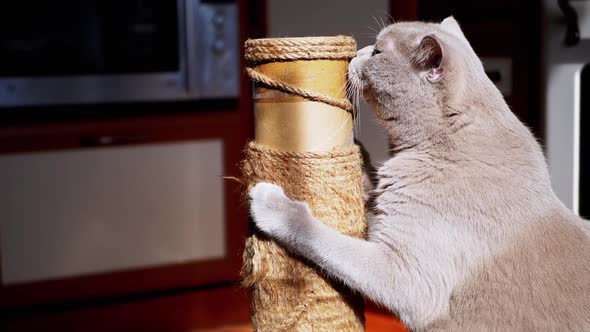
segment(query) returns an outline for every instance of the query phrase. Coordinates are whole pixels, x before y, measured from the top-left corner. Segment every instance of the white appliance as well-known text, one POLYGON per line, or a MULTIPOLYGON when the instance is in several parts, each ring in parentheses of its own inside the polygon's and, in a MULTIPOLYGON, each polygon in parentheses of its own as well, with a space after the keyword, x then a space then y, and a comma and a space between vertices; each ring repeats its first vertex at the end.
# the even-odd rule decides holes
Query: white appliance
POLYGON ((568 1, 544 0, 545 21, 544 28, 545 59, 544 66, 546 81, 545 92, 546 96, 545 103, 546 117, 545 136, 547 159, 554 189, 559 197, 566 205, 577 213, 585 215, 584 211, 588 209, 584 186, 586 170, 584 135, 588 136, 583 127, 583 98, 589 98, 583 95, 583 84, 584 70, 590 63, 590 1, 568 1), (574 45, 566 45, 567 23, 566 16, 560 5, 569 5, 577 17, 577 26, 579 33, 579 41, 574 45))

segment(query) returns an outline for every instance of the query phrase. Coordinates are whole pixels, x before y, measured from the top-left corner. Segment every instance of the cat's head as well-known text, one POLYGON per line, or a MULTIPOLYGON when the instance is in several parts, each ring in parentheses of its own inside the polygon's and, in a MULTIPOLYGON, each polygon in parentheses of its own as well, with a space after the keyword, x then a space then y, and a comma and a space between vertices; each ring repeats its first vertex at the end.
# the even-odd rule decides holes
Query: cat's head
POLYGON ((385 28, 380 32, 374 45, 360 50, 349 66, 349 82, 352 87, 362 92, 365 100, 372 105, 379 120, 392 136, 404 135, 408 139, 412 133, 418 136, 432 136, 434 131, 445 131, 460 104, 469 102, 468 98, 478 100, 478 95, 490 95, 482 92, 491 89, 491 94, 501 97, 485 73, 482 65, 454 18, 450 17, 439 23, 405 22, 393 24, 385 28))

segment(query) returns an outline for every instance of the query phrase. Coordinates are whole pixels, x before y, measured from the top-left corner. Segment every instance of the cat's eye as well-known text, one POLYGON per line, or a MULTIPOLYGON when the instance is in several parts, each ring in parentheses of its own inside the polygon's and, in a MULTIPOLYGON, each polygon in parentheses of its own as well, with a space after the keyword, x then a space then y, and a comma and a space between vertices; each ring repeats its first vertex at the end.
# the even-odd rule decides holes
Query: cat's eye
POLYGON ((381 51, 377 49, 374 49, 371 55, 372 56, 374 56, 381 53, 381 51))

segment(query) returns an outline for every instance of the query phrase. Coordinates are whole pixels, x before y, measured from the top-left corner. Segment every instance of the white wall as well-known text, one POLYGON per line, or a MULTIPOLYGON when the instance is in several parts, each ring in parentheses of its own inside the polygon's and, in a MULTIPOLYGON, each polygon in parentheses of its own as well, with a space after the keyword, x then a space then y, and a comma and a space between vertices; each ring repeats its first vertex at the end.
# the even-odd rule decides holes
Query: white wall
POLYGON ((544 55, 545 87, 546 95, 545 104, 546 118, 545 139, 548 164, 554 190, 563 203, 575 212, 579 213, 579 177, 580 137, 581 133, 580 122, 580 100, 581 96, 580 79, 580 73, 584 66, 590 62, 590 27, 590 6, 587 1, 572 1, 571 4, 577 9, 581 32, 581 42, 574 47, 565 47, 563 43, 566 32, 564 16, 558 6, 557 1, 549 0, 544 0, 544 55))
MULTIPOLYGON (((374 43, 375 30, 379 30, 382 21, 387 22, 389 0, 367 0, 363 1, 345 0, 302 0, 298 1, 286 0, 269 0, 269 37, 295 37, 312 36, 351 35, 355 37, 359 48, 369 45, 374 43)), ((383 162, 387 157, 387 144, 386 139, 380 127, 375 123, 373 114, 367 105, 363 104, 360 113, 360 128, 357 128, 358 136, 368 150, 374 163, 383 162)))

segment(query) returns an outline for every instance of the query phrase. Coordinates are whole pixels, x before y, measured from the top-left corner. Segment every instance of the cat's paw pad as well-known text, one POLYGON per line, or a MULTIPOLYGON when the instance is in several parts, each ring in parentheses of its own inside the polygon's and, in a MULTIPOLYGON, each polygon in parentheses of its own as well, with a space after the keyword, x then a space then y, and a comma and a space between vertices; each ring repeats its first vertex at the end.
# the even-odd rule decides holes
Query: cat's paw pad
POLYGON ((288 198, 281 187, 274 184, 261 182, 252 187, 249 192, 250 200, 250 211, 256 225, 264 232, 271 235, 278 233, 283 233, 289 218, 289 211, 295 202, 288 198))
POLYGON ((250 198, 253 200, 284 199, 288 199, 283 190, 280 186, 271 183, 261 182, 255 185, 250 189, 249 194, 250 198))

